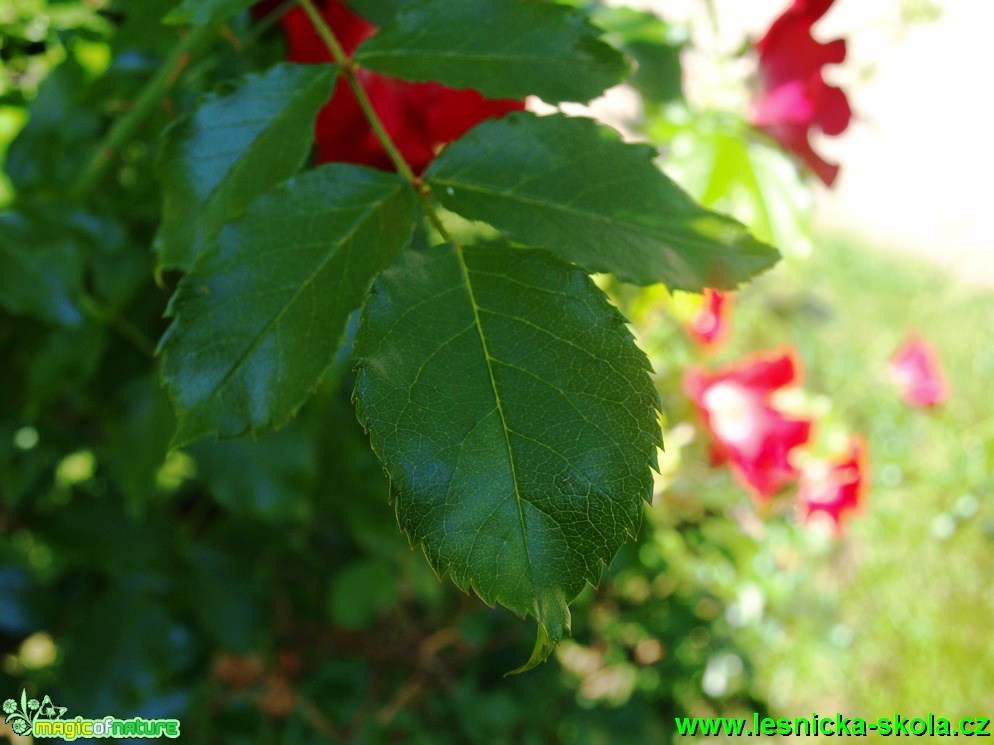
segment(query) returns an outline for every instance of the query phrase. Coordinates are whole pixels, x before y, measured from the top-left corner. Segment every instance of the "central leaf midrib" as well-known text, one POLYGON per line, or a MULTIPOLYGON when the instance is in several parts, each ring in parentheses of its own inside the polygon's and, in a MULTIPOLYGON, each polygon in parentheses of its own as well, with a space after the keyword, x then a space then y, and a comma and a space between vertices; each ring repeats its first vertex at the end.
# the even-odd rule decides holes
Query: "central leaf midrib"
POLYGON ((399 59, 414 58, 419 60, 438 61, 467 61, 505 63, 509 62, 517 63, 549 62, 561 65, 575 66, 579 64, 598 64, 592 60, 586 61, 573 58, 534 54, 515 54, 460 52, 445 51, 441 50, 428 52, 421 50, 405 50, 395 49, 387 51, 373 51, 357 57, 359 62, 378 59, 399 59))
MULTIPOLYGON (((562 203, 553 202, 511 191, 503 191, 496 188, 464 181, 455 181, 442 178, 430 178, 431 184, 452 188, 461 188, 469 191, 518 202, 527 205, 561 212, 573 216, 582 217, 614 227, 627 227, 634 232, 646 234, 669 242, 674 250, 679 250, 674 247, 681 243, 706 251, 714 251, 714 244, 704 239, 673 233, 659 226, 652 226, 624 219, 571 207, 562 203)), ((736 245, 738 249, 761 258, 765 252, 753 248, 747 249, 741 245, 736 245)))
MULTIPOLYGON (((297 105, 310 96, 314 88, 324 81, 326 75, 316 75, 310 83, 298 91, 299 95, 289 101, 277 115, 268 118, 268 122, 243 150, 243 156, 235 160, 222 177, 212 188, 204 200, 205 204, 213 205, 218 196, 235 178, 237 174, 245 168, 244 163, 257 152, 259 143, 284 124, 288 117, 288 112, 295 111, 297 105)), ((337 78, 338 70, 336 65, 332 75, 337 78)), ((215 100, 223 100, 222 96, 215 100)))
POLYGON ((474 319, 474 324, 478 332, 484 355, 485 362, 506 447, 516 503, 518 510, 521 534, 529 576, 536 599, 535 614, 540 623, 543 622, 542 614, 541 591, 533 573, 523 504, 524 500, 519 490, 514 458, 510 437, 510 433, 499 392, 497 386, 488 345, 479 314, 480 307, 477 303, 470 276, 462 251, 459 247, 453 247, 463 276, 474 319))

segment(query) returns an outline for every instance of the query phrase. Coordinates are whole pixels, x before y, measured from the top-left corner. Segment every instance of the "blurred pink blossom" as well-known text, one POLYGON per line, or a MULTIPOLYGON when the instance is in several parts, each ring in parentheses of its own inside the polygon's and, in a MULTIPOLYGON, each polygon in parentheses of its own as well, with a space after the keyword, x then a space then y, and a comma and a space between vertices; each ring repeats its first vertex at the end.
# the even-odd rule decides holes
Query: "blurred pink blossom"
POLYGON ((932 407, 943 403, 950 397, 949 385, 938 354, 932 345, 917 335, 912 334, 908 336, 894 355, 891 361, 890 376, 892 381, 897 387, 901 396, 908 405, 916 407, 932 407))
POLYGON ((793 350, 746 359, 712 373, 691 367, 687 372, 684 383, 686 391, 696 406, 711 437, 711 456, 713 465, 728 462, 733 473, 757 501, 764 502, 785 485, 797 477, 799 471, 790 461, 791 450, 809 442, 812 426, 811 420, 789 418, 772 403, 772 396, 782 388, 799 383, 800 367, 793 350))
POLYGON ((730 314, 732 303, 732 295, 708 288, 704 288, 702 295, 703 303, 700 309, 687 328, 688 333, 692 339, 704 348, 711 348, 719 346, 727 337, 730 330, 731 322, 730 314))
POLYGON ((798 501, 805 517, 810 518, 817 514, 827 515, 834 523, 837 531, 841 531, 845 516, 864 505, 869 479, 869 471, 866 459, 866 446, 862 437, 853 437, 846 456, 837 460, 821 460, 813 461, 803 467, 799 482, 798 501))

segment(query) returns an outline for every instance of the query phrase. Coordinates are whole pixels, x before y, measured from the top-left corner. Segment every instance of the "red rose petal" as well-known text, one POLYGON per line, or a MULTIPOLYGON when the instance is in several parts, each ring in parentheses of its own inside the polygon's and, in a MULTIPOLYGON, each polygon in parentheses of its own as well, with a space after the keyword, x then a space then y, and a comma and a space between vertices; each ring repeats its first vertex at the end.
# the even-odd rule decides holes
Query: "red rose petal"
POLYGON ((862 438, 853 438, 847 456, 835 461, 814 461, 806 465, 801 474, 798 495, 799 503, 805 517, 809 519, 816 515, 827 515, 833 522, 837 530, 841 530, 846 516, 864 505, 869 479, 869 471, 866 459, 866 446, 862 438))
POLYGON ((691 368, 685 376, 685 389, 693 401, 711 437, 712 464, 728 463, 736 477, 758 501, 766 501, 777 491, 796 478, 798 471, 789 459, 793 450, 809 441, 812 429, 811 420, 790 418, 774 406, 771 396, 782 388, 799 382, 799 366, 793 353, 791 351, 744 360, 713 373, 691 368))
POLYGON ((939 405, 948 400, 950 393, 949 383, 942 366, 940 357, 932 345, 917 335, 913 334, 907 337, 892 359, 890 372, 891 380, 897 387, 901 396, 908 405, 915 407, 931 407, 939 405))
POLYGON ((719 292, 709 288, 705 288, 702 294, 703 303, 698 313, 688 326, 687 330, 692 340, 705 348, 714 348, 721 344, 727 337, 730 331, 730 316, 732 301, 731 294, 719 292))
POLYGON ((759 55, 760 91, 753 103, 751 118, 753 125, 766 132, 788 150, 805 162, 826 185, 831 186, 838 174, 838 166, 827 162, 815 152, 810 142, 810 130, 816 129, 834 137, 845 131, 852 119, 852 111, 843 91, 826 83, 821 72, 825 65, 842 63, 846 56, 846 42, 840 39, 824 44, 815 40, 811 33, 812 26, 831 6, 833 0, 795 0, 791 7, 776 19, 766 34, 755 46, 759 55))
MULTIPOLYGON (((481 121, 525 108, 522 101, 489 99, 472 90, 454 90, 436 83, 409 83, 362 70, 358 74, 360 82, 388 133, 402 155, 415 172, 423 171, 443 145, 459 137, 481 121)), ((316 158, 318 162, 350 162, 393 171, 393 163, 367 121, 345 80, 339 80, 330 101, 319 114, 315 135, 317 145, 316 158)), ((288 42, 288 60, 308 64, 332 62, 332 56, 301 8, 293 8, 281 20, 288 42)), ((352 12, 341 0, 330 0, 321 5, 320 11, 347 53, 351 54, 377 28, 352 12)))

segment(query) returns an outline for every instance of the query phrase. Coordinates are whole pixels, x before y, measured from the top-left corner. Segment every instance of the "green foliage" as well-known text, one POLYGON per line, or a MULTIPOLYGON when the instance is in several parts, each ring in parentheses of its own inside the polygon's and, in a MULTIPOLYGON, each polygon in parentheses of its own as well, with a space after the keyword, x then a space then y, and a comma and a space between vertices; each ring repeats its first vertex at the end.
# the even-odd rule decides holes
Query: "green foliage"
MULTIPOLYGON (((364 314, 366 332, 360 343, 359 411, 396 486, 399 521, 440 572, 449 572, 457 584, 540 622, 539 640, 530 666, 545 658, 569 626, 567 605, 638 525, 639 498, 647 495, 656 439, 653 407, 644 400, 606 407, 608 384, 647 394, 646 365, 633 358, 614 368, 625 333, 607 309, 591 328, 615 327, 615 340, 553 335, 569 318, 532 295, 494 295, 491 307, 475 299, 505 275, 504 292, 534 285, 555 294, 589 325, 601 292, 563 265, 558 280, 552 264, 517 251, 449 248, 428 268, 405 252, 364 314), (518 338, 488 338, 498 324, 480 317, 496 307, 503 321, 542 330, 567 347, 547 350, 549 357, 506 368, 518 338), (476 382, 456 404, 420 399, 422 376, 432 373, 476 382), (456 534, 484 537, 467 545, 432 525, 438 500, 453 504, 456 534), (563 400, 528 427, 516 419, 538 404, 536 380, 563 400), (474 452, 449 473, 439 470, 445 450, 474 452), (408 474, 413 460, 428 470, 424 485, 408 474), (469 266, 483 256, 494 262, 485 276, 469 266), (473 485, 482 478, 492 486, 482 502, 473 485), (549 375, 556 365, 572 371, 570 379, 549 375), (451 338, 444 333, 455 322, 462 336, 451 338), (430 323, 430 342, 417 331, 430 323), (588 438, 565 433, 588 429, 588 438), (532 470, 546 475, 531 484, 532 470), (546 472, 550 456, 560 465, 546 472)), ((406 244, 413 225, 413 193, 402 180, 343 166, 318 169, 245 206, 250 198, 299 167, 301 130, 311 122, 334 77, 323 68, 283 66, 246 80, 235 92, 212 97, 170 131, 158 168, 164 184, 165 217, 156 242, 165 266, 192 266, 169 306, 174 321, 162 340, 163 375, 178 410, 174 448, 211 434, 232 437, 283 426, 301 407, 332 363, 349 314, 360 305, 372 280, 406 244)), ((526 244, 549 248, 593 271, 607 270, 645 284, 664 280, 677 287, 731 286, 769 265, 777 254, 749 237, 737 223, 700 209, 653 166, 649 150, 622 144, 612 132, 585 120, 521 115, 485 124, 446 150, 425 176, 445 205, 470 216, 482 217, 526 244), (479 193, 482 207, 466 203, 479 193)), ((394 71, 384 60, 403 57, 405 75, 480 88, 491 95, 520 95, 533 90, 555 100, 575 95, 569 86, 585 76, 563 73, 561 48, 597 50, 604 60, 619 60, 580 15, 563 7, 533 3, 466 5, 454 13, 430 2, 408 6, 358 52, 359 62, 382 71, 394 71), (463 41, 482 16, 488 18, 484 61, 460 58, 463 41), (561 95, 530 86, 548 78, 562 84, 561 95), (535 39, 550 39, 550 57, 534 57, 535 39)), ((593 75, 590 96, 608 83, 593 75)), ((440 377, 428 391, 444 387, 440 377)))
POLYGON ((329 616, 336 625, 348 629, 360 629, 375 624, 377 615, 394 607, 398 601, 398 588, 394 578, 395 569, 391 562, 377 558, 368 558, 352 563, 335 577, 329 590, 328 605, 329 616))
POLYGON ((740 223, 701 208, 653 165, 654 151, 647 146, 624 144, 616 132, 587 119, 557 115, 542 117, 522 113, 483 123, 444 151, 424 175, 443 205, 469 218, 486 221, 521 243, 550 250, 592 272, 611 272, 624 281, 645 285, 663 282, 674 289, 731 288, 776 263, 778 252, 751 237, 740 223))
POLYGON ((52 193, 68 187, 89 156, 86 146, 98 133, 102 122, 100 115, 84 98, 86 71, 71 57, 46 78, 29 109, 29 122, 19 137, 12 144, 6 157, 5 172, 18 193, 52 193), (72 117, 73 127, 65 127, 66 116, 72 117))
POLYGON ((11 211, 0 214, 0 261, 5 267, 0 279, 0 303, 9 313, 29 315, 41 320, 69 326, 78 326, 82 320, 80 297, 82 287, 83 259, 78 243, 72 235, 38 218, 11 211))
POLYGON ((199 443, 189 451, 198 465, 198 476, 207 485, 217 502, 232 513, 276 525, 300 523, 312 517, 313 505, 302 496, 313 492, 317 473, 317 459, 316 444, 307 428, 296 422, 281 430, 254 441, 246 438, 199 443))
POLYGON ((189 269, 206 243, 213 239, 225 222, 238 215, 251 199, 297 172, 309 153, 309 138, 318 110, 330 95, 335 79, 335 69, 328 67, 277 64, 261 75, 247 75, 233 91, 212 95, 191 115, 170 128, 159 158, 158 171, 163 193, 163 220, 154 244, 163 267, 189 269))
POLYGON ((383 25, 390 21, 397 12, 403 7, 411 1, 409 0, 349 0, 348 4, 365 18, 378 25, 383 25))
POLYGON ((457 4, 443 0, 421 0, 404 6, 387 25, 357 50, 356 61, 369 69, 410 80, 436 80, 456 88, 472 88, 494 98, 519 98, 534 94, 551 103, 566 101, 587 102, 623 79, 629 69, 620 53, 599 39, 599 33, 581 13, 561 5, 530 0, 463 0, 457 4))
POLYGON ((588 582, 594 584, 618 548, 637 533, 643 499, 649 498, 659 441, 655 393, 648 376, 649 364, 635 346, 623 320, 584 274, 541 252, 494 247, 457 249, 443 245, 424 253, 408 252, 382 275, 364 312, 356 352, 361 367, 356 388, 359 418, 371 431, 372 446, 388 467, 399 523, 414 543, 422 545, 434 569, 491 604, 498 602, 521 615, 533 614, 540 624, 539 639, 528 668, 544 660, 569 627, 568 604, 588 582))
POLYGON ((758 238, 778 246, 786 257, 806 257, 811 251, 811 195, 787 156, 770 143, 751 137, 747 123, 736 118, 688 115, 679 125, 660 116, 649 121, 649 129, 654 137, 668 142, 665 167, 687 191, 706 206, 726 212, 747 223, 758 238))
POLYGON ((223 20, 253 5, 253 0, 183 0, 162 19, 166 23, 180 25, 209 25, 223 20))
POLYGON ((182 280, 168 312, 175 319, 161 343, 163 376, 176 405, 178 422, 172 445, 180 446, 208 435, 237 436, 281 426, 293 417, 331 365, 350 314, 360 305, 373 279, 409 241, 413 226, 413 195, 399 177, 353 166, 330 164, 280 185, 248 207, 244 216, 230 224, 182 280))
POLYGON ((625 7, 610 7, 596 6, 594 18, 597 24, 608 32, 608 36, 612 41, 616 39, 619 46, 636 61, 637 67, 629 82, 638 92, 646 106, 657 106, 681 100, 683 95, 680 55, 685 45, 678 32, 654 14, 625 7))

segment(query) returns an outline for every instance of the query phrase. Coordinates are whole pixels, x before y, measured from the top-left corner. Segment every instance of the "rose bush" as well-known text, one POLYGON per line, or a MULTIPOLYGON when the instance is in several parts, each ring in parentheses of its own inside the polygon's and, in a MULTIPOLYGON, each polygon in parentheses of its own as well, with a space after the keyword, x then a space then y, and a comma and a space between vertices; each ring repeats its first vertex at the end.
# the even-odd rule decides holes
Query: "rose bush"
MULTIPOLYGON (((748 280, 772 265, 777 207, 741 211, 763 241, 711 208, 716 193, 775 195, 801 184, 791 164, 730 111, 708 119, 679 99, 678 33, 653 15, 576 3, 420 2, 268 4, 250 18, 248 3, 151 0, 145 5, 73 3, 75 22, 53 5, 47 23, 26 23, 3 53, 17 57, 0 114, 0 138, 11 133, 0 227, 0 339, 11 351, 3 374, 0 464, 0 680, 5 690, 48 692, 82 712, 169 713, 197 740, 325 742, 646 742, 672 730, 674 715, 764 708, 761 663, 792 622, 827 555, 793 517, 844 524, 867 500, 869 447, 857 438, 845 453, 817 439, 827 418, 818 350, 806 324, 818 312, 781 290, 780 275, 750 290, 748 280), (717 147, 703 207, 659 172, 656 148, 627 143, 608 127, 581 117, 520 112, 526 95, 554 104, 587 101, 624 79, 635 62, 638 90, 667 89, 646 108, 645 133, 682 129, 717 147), (385 53, 362 48, 376 40, 412 64, 386 75, 385 53), (510 679, 531 648, 549 663, 510 679), (820 388, 799 394, 802 352, 820 388), (749 354, 785 342, 801 353, 749 354), (51 654, 41 663, 27 651, 40 639, 51 654), (329 33, 352 60, 335 59, 329 33), (528 627, 497 603, 539 622, 528 627)), ((838 96, 825 90, 819 63, 840 55, 808 43, 818 6, 800 3, 761 46, 767 112, 756 123, 799 153, 800 132, 841 119, 838 96)), ((817 633, 836 623, 830 607, 818 605, 817 633)), ((850 433, 851 410, 823 428, 850 433)), ((811 283, 785 274, 798 295, 811 283)))

